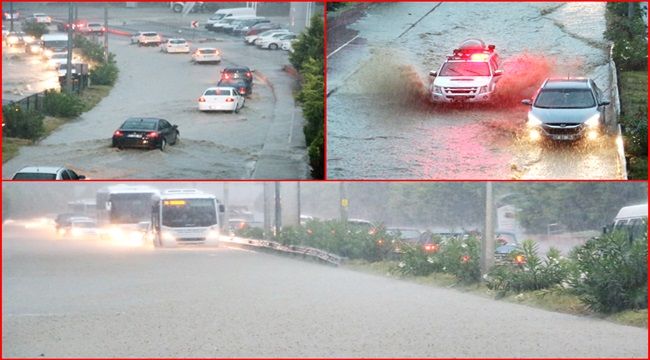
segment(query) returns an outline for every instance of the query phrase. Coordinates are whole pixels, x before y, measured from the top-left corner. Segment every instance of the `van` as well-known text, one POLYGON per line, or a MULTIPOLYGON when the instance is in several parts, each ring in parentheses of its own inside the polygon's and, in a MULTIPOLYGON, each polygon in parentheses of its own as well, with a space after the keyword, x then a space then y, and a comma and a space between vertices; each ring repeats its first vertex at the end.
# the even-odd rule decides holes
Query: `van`
POLYGON ((220 9, 215 12, 211 18, 215 18, 220 19, 235 16, 256 16, 256 9, 252 8, 242 7, 244 8, 236 8, 220 9))
POLYGON ((631 239, 640 237, 647 229, 648 207, 647 203, 638 205, 628 206, 621 208, 615 218, 612 224, 604 229, 605 234, 609 230, 614 230, 612 231, 620 230, 628 232, 631 239))
POLYGON ((46 34, 42 35, 41 39, 43 48, 43 53, 44 57, 49 59, 55 54, 67 54, 68 50, 68 34, 64 33, 54 33, 52 34, 46 34))

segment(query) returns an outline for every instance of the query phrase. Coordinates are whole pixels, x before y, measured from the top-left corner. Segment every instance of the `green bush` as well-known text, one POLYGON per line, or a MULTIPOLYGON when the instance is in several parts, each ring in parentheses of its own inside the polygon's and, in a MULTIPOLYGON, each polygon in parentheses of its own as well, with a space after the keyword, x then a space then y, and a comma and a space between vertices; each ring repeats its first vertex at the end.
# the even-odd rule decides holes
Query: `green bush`
POLYGON ((610 313, 630 309, 647 309, 648 247, 647 230, 641 239, 631 240, 629 234, 623 231, 618 231, 589 240, 582 246, 572 252, 571 257, 576 264, 570 280, 571 284, 580 298, 588 307, 597 312, 610 313))
POLYGON ((34 140, 36 140, 44 134, 43 115, 38 112, 32 110, 28 111, 24 111, 19 105, 7 105, 3 107, 3 119, 5 126, 3 129, 3 134, 9 137, 13 137, 34 140))
POLYGON ((90 76, 91 84, 96 85, 113 85, 117 79, 119 71, 115 63, 109 62, 110 63, 102 64, 90 71, 90 76))
MULTIPOLYGON (((74 41, 74 46, 80 50, 84 57, 93 63, 99 64, 103 64, 105 62, 104 53, 104 47, 102 44, 96 43, 82 36, 75 36, 74 41)), ((109 53, 108 59, 108 63, 115 63, 115 56, 113 53, 109 53)))
POLYGON ((552 248, 547 252, 545 261, 538 254, 538 244, 531 240, 524 240, 519 249, 510 254, 508 263, 498 265, 492 268, 488 276, 487 286, 489 289, 496 290, 500 295, 504 295, 509 292, 517 292, 530 291, 544 289, 560 284, 567 279, 569 268, 569 264, 566 259, 562 259, 559 250, 552 248), (514 262, 514 258, 518 256, 522 256, 525 262, 518 264, 514 262))
POLYGON ((42 23, 38 23, 34 22, 27 22, 23 23, 22 27, 22 31, 29 35, 33 36, 38 39, 43 35, 49 33, 49 30, 46 24, 42 23))
POLYGON ((324 145, 324 139, 322 129, 321 130, 316 137, 309 146, 308 152, 310 160, 311 172, 312 178, 317 179, 324 179, 325 160, 324 153, 325 152, 324 145))
POLYGON ((632 39, 618 38, 615 42, 612 55, 618 69, 623 71, 638 70, 643 70, 647 69, 647 40, 641 37, 637 37, 632 39))
POLYGON ((78 96, 52 90, 47 90, 45 92, 43 112, 46 114, 51 116, 73 118, 81 114, 85 108, 84 102, 78 96))
POLYGON ((254 227, 245 227, 240 229, 236 229, 235 232, 236 236, 253 239, 257 239, 259 240, 264 239, 264 232, 262 228, 254 227))

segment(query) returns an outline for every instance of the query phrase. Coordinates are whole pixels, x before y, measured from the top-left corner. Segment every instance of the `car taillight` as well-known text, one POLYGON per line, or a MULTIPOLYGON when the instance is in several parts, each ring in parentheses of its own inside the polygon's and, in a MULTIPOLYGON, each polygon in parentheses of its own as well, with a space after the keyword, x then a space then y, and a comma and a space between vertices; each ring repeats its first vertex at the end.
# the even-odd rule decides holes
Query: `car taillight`
POLYGON ((198 102, 205 102, 206 100, 202 95, 198 100, 198 102))
POLYGON ((240 94, 246 94, 246 89, 242 87, 241 89, 240 87, 240 94))
POLYGON ((252 73, 251 72, 247 72, 246 75, 247 77, 251 77, 252 75, 252 73))
POLYGON ((225 79, 229 79, 229 74, 223 74, 223 78, 225 79))
POLYGON ((234 102, 234 99, 229 97, 230 98, 226 98, 225 101, 226 102, 234 102))
POLYGON ((152 138, 154 138, 158 136, 158 132, 152 131, 154 132, 149 132, 147 135, 147 137, 152 138))
POLYGON ((123 133, 120 131, 118 130, 114 132, 114 136, 123 136, 123 133))

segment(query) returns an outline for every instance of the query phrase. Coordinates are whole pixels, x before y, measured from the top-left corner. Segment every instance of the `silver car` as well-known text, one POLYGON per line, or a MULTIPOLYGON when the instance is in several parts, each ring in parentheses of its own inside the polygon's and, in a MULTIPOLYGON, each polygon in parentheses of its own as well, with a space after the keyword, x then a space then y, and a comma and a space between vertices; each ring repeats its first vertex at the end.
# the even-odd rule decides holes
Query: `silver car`
POLYGON ((539 140, 543 137, 557 141, 573 141, 585 137, 591 140, 596 140, 601 136, 605 128, 605 108, 610 102, 603 99, 602 92, 591 79, 577 78, 567 78, 563 79, 547 79, 538 91, 533 99, 522 100, 523 104, 532 106, 528 116, 527 126, 529 138, 533 141, 539 140))

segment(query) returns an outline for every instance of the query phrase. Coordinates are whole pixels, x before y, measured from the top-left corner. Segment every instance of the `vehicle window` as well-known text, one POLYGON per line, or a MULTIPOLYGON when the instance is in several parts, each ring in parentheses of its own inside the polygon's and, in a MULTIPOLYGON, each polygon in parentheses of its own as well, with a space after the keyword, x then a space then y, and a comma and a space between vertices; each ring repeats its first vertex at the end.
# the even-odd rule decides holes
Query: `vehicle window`
POLYGON ((71 179, 76 180, 78 180, 78 176, 74 171, 70 170, 68 170, 68 171, 70 175, 71 179))
POLYGON ((202 54, 215 54, 216 52, 216 50, 214 49, 209 49, 205 50, 200 50, 199 53, 202 54))
POLYGON ((156 33, 145 33, 142 35, 149 37, 153 37, 159 35, 156 33))
POLYGON ((55 174, 41 173, 18 173, 12 178, 15 180, 53 180, 57 179, 55 174))
POLYGON ((63 180, 71 180, 70 176, 67 171, 68 170, 63 170, 61 174, 63 180))
POLYGON ((487 62, 471 62, 448 62, 444 64, 440 72, 439 76, 490 76, 490 70, 487 62))
POLYGON ((588 108, 596 106, 592 92, 588 89, 542 89, 536 99, 534 106, 542 108, 588 108))
POLYGON ((170 124, 165 120, 160 120, 159 126, 160 124, 160 129, 165 129, 170 127, 170 124))
POLYGON ((173 44, 184 44, 187 42, 183 40, 170 40, 170 43, 173 44))
POLYGON ((126 130, 142 129, 145 130, 155 130, 157 125, 158 124, 154 121, 140 121, 135 120, 131 121, 127 121, 122 125, 121 129, 126 130))
POLYGON ((231 95, 231 90, 229 89, 214 89, 212 90, 207 90, 204 94, 204 95, 213 96, 227 96, 231 95))

